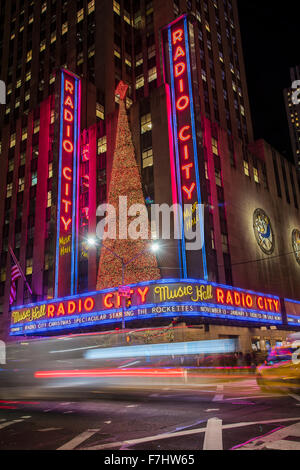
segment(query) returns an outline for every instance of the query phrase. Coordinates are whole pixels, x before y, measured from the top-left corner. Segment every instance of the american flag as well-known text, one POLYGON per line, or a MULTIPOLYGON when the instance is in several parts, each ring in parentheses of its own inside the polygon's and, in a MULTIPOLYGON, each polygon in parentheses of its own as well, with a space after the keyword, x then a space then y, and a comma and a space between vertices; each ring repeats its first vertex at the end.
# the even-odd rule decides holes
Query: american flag
POLYGON ((15 281, 22 276, 19 268, 16 264, 12 266, 11 271, 11 280, 10 299, 10 305, 12 305, 16 298, 16 283, 15 281))

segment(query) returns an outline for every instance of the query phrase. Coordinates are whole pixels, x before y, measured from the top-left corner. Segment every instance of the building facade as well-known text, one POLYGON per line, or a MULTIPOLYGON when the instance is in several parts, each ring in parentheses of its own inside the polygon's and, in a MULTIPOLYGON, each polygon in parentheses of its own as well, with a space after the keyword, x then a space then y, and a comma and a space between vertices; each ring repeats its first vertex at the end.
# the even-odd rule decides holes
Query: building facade
MULTIPOLYGON (((0 175, 0 274, 1 332, 5 336, 10 322, 9 303, 11 261, 8 249, 11 245, 35 296, 30 297, 22 279, 18 279, 16 306, 34 304, 95 291, 99 250, 88 250, 84 238, 96 230, 96 207, 106 201, 115 142, 118 99, 114 90, 121 79, 130 86, 126 102, 137 160, 140 167, 146 204, 170 204, 186 200, 204 204, 204 249, 194 257, 172 240, 166 240, 158 261, 163 279, 197 279, 299 301, 300 262, 298 249, 300 241, 299 196, 296 168, 263 140, 254 143, 236 1, 226 0, 189 1, 125 0, 11 1, 1 4, 0 52, 2 56, 0 77, 7 85, 7 105, 0 108, 2 171, 0 175), (64 87, 67 80, 80 82, 81 92, 77 108, 77 161, 72 168, 73 193, 70 202, 62 199, 63 176, 67 185, 72 172, 63 164, 64 124, 74 103, 64 87), (77 245, 66 245, 61 249, 70 254, 70 263, 77 271, 75 284, 66 291, 59 292, 57 260, 61 252, 58 222, 63 212, 76 206, 77 245), (181 158, 191 157, 185 170, 181 169, 181 158), (192 141, 184 144, 188 134, 192 141)), ((205 317, 205 324, 217 335, 244 335, 249 329, 219 318, 217 324, 205 317)), ((270 323, 272 327, 286 331, 288 324, 270 323)), ((66 128, 72 137, 75 146, 75 131, 66 128)), ((259 324, 253 337, 259 337, 259 324)), ((279 338, 272 332, 272 342, 279 338)))
MULTIPOLYGON (((284 90, 284 98, 287 116, 291 143, 295 164, 297 168, 298 172, 298 177, 299 179, 300 163, 300 127, 299 120, 300 104, 295 104, 293 98, 296 88, 292 87, 284 90)), ((295 66, 297 67, 290 68, 290 72, 291 84, 295 82, 300 81, 300 70, 299 66, 295 66)))

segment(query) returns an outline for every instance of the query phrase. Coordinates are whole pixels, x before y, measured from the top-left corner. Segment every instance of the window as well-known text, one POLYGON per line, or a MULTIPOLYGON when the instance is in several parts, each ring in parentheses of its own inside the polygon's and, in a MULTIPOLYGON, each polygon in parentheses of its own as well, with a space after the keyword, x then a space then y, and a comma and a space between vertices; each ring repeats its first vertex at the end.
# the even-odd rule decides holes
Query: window
POLYGON ((153 166, 153 152, 152 148, 147 150, 142 153, 142 167, 144 170, 144 168, 153 166))
POLYGON ((13 183, 8 183, 6 189, 6 197, 8 198, 12 196, 12 193, 13 183))
POLYGON ((16 135, 15 133, 11 135, 10 142, 10 148, 14 147, 16 143, 16 135))
POLYGON ((97 151, 98 155, 99 155, 106 152, 107 150, 107 140, 106 136, 99 138, 97 144, 97 151))
POLYGON ((148 59, 150 59, 154 57, 155 57, 156 53, 156 47, 154 43, 153 45, 148 48, 148 59))
POLYGON ((53 164, 52 162, 48 164, 48 177, 49 179, 53 177, 53 164))
POLYGON ((5 282, 6 280, 6 269, 5 267, 1 269, 0 274, 0 280, 1 282, 5 282))
POLYGON ((84 8, 83 8, 77 12, 77 23, 78 23, 84 19, 84 8))
POLYGON ((45 50, 46 46, 46 42, 45 38, 42 42, 41 40, 40 47, 40 51, 41 53, 44 49, 45 50))
POLYGON ((26 260, 26 275, 31 275, 33 271, 33 259, 31 258, 26 260))
POLYGON ((92 13, 94 10, 95 12, 95 0, 91 0, 88 4, 88 15, 92 13))
POLYGON ((26 153, 24 152, 23 151, 20 155, 20 166, 24 165, 26 161, 26 153))
POLYGON ((34 124, 33 133, 35 134, 39 132, 40 128, 40 121, 38 118, 35 122, 34 120, 34 124))
POLYGON ((62 26, 62 35, 64 35, 68 30, 68 22, 65 22, 62 26))
POLYGON ((149 82, 153 81, 157 79, 157 71, 156 67, 151 68, 148 72, 148 80, 149 82))
POLYGON ((222 247, 223 253, 228 253, 229 250, 228 245, 228 236, 225 234, 221 234, 222 243, 222 247))
POLYGON ((135 63, 136 67, 137 67, 143 64, 143 55, 144 54, 141 53, 137 54, 136 59, 136 65, 135 63))
POLYGON ((249 168, 249 164, 245 159, 243 163, 244 167, 244 174, 249 177, 250 177, 249 168))
POLYGON ((215 238, 214 231, 215 230, 211 229, 211 246, 214 251, 215 249, 215 238))
POLYGON ((14 159, 10 159, 8 162, 8 172, 12 172, 14 169, 14 159))
POLYGON ((139 89, 143 87, 144 85, 144 75, 141 75, 137 77, 136 80, 136 89, 139 89))
POLYGON ((42 15, 45 11, 46 13, 47 7, 47 2, 45 2, 47 1, 43 2, 41 10, 42 15))
POLYGON ((216 169, 215 171, 215 175, 216 185, 220 187, 222 187, 221 172, 221 171, 216 169))
POLYGON ((18 192, 24 191, 24 177, 22 177, 18 179, 18 192))
POLYGON ((214 154, 215 155, 219 156, 218 145, 218 141, 214 138, 212 138, 212 150, 214 154))
POLYGON ((52 203, 52 191, 48 191, 47 194, 47 208, 51 207, 52 203))
POLYGON ((104 106, 98 103, 96 103, 96 117, 102 120, 104 120, 104 106))
POLYGON ((259 177, 258 170, 257 168, 253 168, 254 177, 254 181, 257 183, 259 183, 259 177))
POLYGON ((151 117, 151 113, 149 113, 141 117, 141 134, 143 134, 152 130, 152 124, 151 117))
POLYGON ((120 4, 115 0, 113 0, 113 8, 114 12, 118 14, 119 16, 120 14, 120 4))
POLYGON ((209 179, 208 174, 208 166, 207 161, 204 162, 205 168, 205 178, 208 180, 209 179))

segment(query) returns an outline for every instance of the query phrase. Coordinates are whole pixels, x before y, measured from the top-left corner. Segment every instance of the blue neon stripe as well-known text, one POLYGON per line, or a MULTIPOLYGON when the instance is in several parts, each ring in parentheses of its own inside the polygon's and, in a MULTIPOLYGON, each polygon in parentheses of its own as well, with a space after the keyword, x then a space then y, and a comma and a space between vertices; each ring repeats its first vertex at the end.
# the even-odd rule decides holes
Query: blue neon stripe
POLYGON ((58 296, 58 285, 59 263, 59 249, 60 227, 60 220, 61 198, 61 191, 62 169, 62 151, 63 129, 63 105, 64 83, 64 73, 62 70, 61 79, 61 101, 60 124, 60 134, 59 153, 59 157, 58 180, 58 187, 57 220, 57 226, 56 249, 56 256, 55 275, 54 298, 56 299, 58 296))
MULTIPOLYGON (((173 120, 173 128, 175 148, 176 162, 176 170, 179 202, 182 208, 182 200, 181 186, 180 163, 178 141, 177 116, 176 112, 175 95, 175 86, 173 68, 172 46, 171 29, 170 27, 168 31, 169 49, 170 65, 171 87, 172 102, 173 120)), ((184 222, 182 216, 181 227, 181 253, 179 253, 181 272, 184 278, 188 277, 187 271, 186 252, 185 246, 184 227, 184 222)))
MULTIPOLYGON (((193 91, 191 77, 191 67, 188 35, 187 20, 186 16, 184 20, 185 39, 186 55, 187 59, 188 71, 188 77, 189 89, 190 101, 191 119, 193 140, 194 158, 195 169, 197 189, 198 199, 198 204, 201 204, 201 191, 199 173, 198 160, 197 143, 196 136, 195 117, 194 110, 193 91)), ((203 262, 203 267, 204 279, 208 279, 207 263, 206 256, 205 244, 204 231, 204 225, 201 221, 200 214, 199 215, 199 219, 201 227, 201 235, 203 242, 202 254, 203 262)))

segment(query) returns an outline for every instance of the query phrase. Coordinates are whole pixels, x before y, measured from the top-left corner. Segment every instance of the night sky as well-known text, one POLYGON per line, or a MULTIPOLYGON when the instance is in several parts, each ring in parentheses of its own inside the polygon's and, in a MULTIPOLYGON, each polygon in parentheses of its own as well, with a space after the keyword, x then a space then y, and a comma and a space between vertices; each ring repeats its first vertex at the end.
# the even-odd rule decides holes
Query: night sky
POLYGON ((246 72, 255 139, 263 138, 278 150, 292 160, 292 153, 283 95, 283 90, 291 85, 289 70, 290 67, 300 64, 300 47, 299 28, 300 22, 298 12, 295 8, 297 2, 293 0, 287 0, 283 2, 276 2, 269 0, 238 0, 243 49, 246 72))

